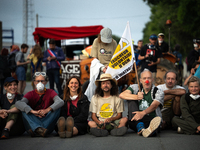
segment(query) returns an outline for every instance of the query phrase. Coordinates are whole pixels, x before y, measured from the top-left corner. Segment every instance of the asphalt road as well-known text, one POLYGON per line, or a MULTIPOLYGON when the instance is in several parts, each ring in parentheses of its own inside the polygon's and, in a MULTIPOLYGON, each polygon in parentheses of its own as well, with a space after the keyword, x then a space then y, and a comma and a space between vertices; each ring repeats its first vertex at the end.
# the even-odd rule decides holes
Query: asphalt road
MULTIPOLYGON (((19 137, 12 137, 7 140, 0 140, 0 150, 106 150, 110 149, 117 150, 141 150, 139 149, 146 150, 199 150, 200 144, 200 135, 192 135, 178 134, 174 131, 170 130, 162 131, 158 135, 157 137, 152 137, 146 138, 138 135, 129 129, 126 135, 119 137, 115 137, 110 135, 106 137, 95 137, 89 134, 77 136, 70 138, 62 139, 57 136, 55 132, 45 138, 40 137, 36 137, 32 138, 26 133, 19 137)), ((27 83, 27 87, 25 93, 31 89, 30 83, 27 83)), ((127 107, 125 102, 125 111, 123 115, 124 117, 127 113, 127 107)))

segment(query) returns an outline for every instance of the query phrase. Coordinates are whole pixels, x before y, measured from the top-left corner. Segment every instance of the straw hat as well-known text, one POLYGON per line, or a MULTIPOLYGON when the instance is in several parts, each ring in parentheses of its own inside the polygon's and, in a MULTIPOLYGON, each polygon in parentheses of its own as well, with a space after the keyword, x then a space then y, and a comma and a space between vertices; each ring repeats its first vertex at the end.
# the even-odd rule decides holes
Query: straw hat
POLYGON ((113 79, 111 75, 112 74, 102 74, 100 77, 100 79, 95 81, 96 86, 98 86, 99 82, 104 81, 106 81, 111 80, 115 82, 117 86, 117 80, 113 79))

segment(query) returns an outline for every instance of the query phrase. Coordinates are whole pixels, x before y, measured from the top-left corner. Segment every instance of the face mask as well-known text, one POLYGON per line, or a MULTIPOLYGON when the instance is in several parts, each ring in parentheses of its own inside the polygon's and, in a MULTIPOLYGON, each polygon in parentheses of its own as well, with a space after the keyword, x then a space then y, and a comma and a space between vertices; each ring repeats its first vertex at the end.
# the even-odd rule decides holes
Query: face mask
POLYGON ((42 91, 44 90, 44 83, 43 85, 40 81, 36 86, 37 91, 41 92, 42 91))
POLYGON ((197 48, 199 46, 196 44, 194 44, 194 48, 197 48))
POLYGON ((70 95, 70 98, 72 101, 76 99, 78 96, 79 95, 75 95, 71 97, 70 95))
POLYGON ((163 43, 163 41, 159 41, 159 43, 163 43))
POLYGON ((15 98, 15 94, 7 93, 7 99, 10 100, 14 99, 15 98))
POLYGON ((190 94, 190 97, 194 100, 198 99, 200 96, 200 95, 196 95, 190 94))

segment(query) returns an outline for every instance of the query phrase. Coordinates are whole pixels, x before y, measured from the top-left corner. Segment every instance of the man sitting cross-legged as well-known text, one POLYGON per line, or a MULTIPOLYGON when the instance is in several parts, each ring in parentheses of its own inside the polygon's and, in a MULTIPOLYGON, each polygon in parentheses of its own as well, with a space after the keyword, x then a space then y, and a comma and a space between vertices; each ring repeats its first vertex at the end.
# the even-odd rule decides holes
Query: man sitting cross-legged
POLYGON ((128 119, 129 127, 136 132, 138 132, 138 134, 142 134, 144 137, 148 137, 154 134, 156 130, 159 126, 161 122, 161 116, 160 105, 163 105, 164 95, 163 90, 159 89, 152 84, 153 80, 152 73, 147 69, 145 69, 141 74, 141 76, 140 81, 142 85, 141 88, 142 92, 138 92, 139 89, 138 84, 134 84, 129 86, 128 89, 123 92, 119 95, 119 97, 128 101, 128 119))
POLYGON ((166 72, 165 77, 164 75, 165 84, 158 85, 157 87, 163 90, 165 95, 164 98, 164 105, 161 111, 162 113, 162 120, 163 118, 162 129, 172 128, 171 121, 174 116, 180 116, 181 113, 180 108, 180 102, 181 96, 185 94, 186 92, 186 91, 183 86, 176 85, 178 77, 176 72, 171 70, 171 71, 166 72))
POLYGON ((109 133, 110 130, 110 134, 116 136, 120 136, 125 134, 127 130, 126 124, 128 120, 126 117, 122 117, 122 113, 124 110, 124 105, 123 100, 118 97, 118 91, 117 82, 115 79, 114 80, 110 74, 103 74, 100 76, 100 80, 96 80, 95 83, 97 86, 95 93, 91 100, 90 107, 89 111, 92 113, 92 120, 94 121, 89 121, 88 124, 90 127, 90 132, 95 136, 107 136, 109 133))

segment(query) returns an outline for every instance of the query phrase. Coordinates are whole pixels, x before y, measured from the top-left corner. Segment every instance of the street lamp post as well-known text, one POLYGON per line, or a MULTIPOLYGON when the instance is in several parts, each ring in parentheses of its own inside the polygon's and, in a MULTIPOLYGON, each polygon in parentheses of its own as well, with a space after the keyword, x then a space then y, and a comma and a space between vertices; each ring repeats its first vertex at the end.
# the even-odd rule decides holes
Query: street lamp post
POLYGON ((170 28, 172 24, 171 20, 167 20, 166 23, 167 27, 168 25, 169 31, 169 52, 171 52, 170 43, 170 28))

